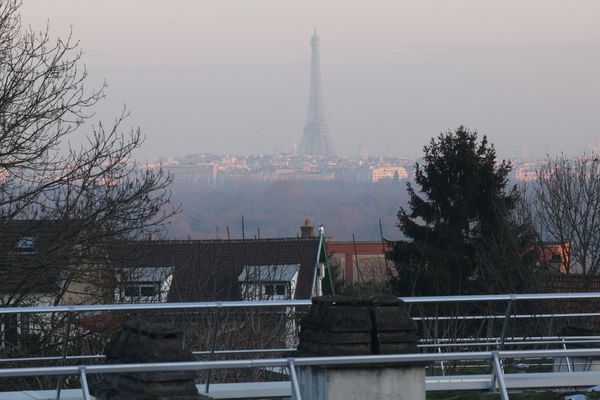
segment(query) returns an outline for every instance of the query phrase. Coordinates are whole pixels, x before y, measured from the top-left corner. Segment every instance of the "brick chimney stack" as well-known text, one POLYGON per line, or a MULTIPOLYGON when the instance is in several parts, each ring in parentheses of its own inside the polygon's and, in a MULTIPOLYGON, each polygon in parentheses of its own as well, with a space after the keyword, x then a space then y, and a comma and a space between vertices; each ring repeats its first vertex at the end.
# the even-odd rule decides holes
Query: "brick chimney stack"
POLYGON ((313 225, 311 219, 306 219, 304 225, 300 227, 301 231, 301 238, 305 239, 309 239, 313 237, 313 225))

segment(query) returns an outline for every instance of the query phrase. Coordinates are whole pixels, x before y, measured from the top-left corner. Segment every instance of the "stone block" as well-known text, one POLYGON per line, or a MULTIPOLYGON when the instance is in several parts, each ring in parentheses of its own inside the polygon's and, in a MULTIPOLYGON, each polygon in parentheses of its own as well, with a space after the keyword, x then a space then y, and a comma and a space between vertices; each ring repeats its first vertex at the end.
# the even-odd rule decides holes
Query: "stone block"
POLYGON ((301 322, 300 342, 298 348, 298 354, 308 356, 331 355, 341 355, 411 353, 417 352, 417 326, 408 313, 404 303, 400 300, 392 296, 349 297, 343 296, 325 296, 314 299, 308 315, 301 322))
POLYGON ((305 340, 327 344, 370 344, 372 340, 371 332, 357 332, 353 331, 345 332, 330 332, 309 328, 301 330, 300 340, 305 340))
MULTIPOLYGON (((167 325, 140 321, 128 321, 123 326, 112 338, 105 350, 107 364, 172 362, 193 360, 192 353, 183 349, 183 334, 181 330, 167 325)), ((201 399, 205 397, 198 394, 195 384, 196 373, 192 371, 158 371, 151 372, 112 374, 105 374, 103 381, 92 386, 92 393, 98 400, 118 400, 122 399, 135 400, 182 400, 201 399)))

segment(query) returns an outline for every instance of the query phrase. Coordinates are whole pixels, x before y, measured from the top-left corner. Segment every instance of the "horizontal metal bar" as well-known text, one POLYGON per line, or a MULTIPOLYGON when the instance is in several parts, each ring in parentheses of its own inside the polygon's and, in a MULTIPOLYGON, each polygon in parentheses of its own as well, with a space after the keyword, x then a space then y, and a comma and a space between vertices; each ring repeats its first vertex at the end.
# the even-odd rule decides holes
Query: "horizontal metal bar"
POLYGON ((579 299, 591 299, 596 298, 600 299, 600 293, 596 292, 583 292, 579 293, 543 293, 521 294, 505 294, 483 295, 444 296, 429 296, 407 297, 399 297, 407 303, 454 303, 458 302, 507 301, 527 301, 550 300, 579 299))
MULTIPOLYGON (((505 345, 530 345, 561 344, 565 343, 570 344, 596 343, 600 342, 600 336, 551 336, 545 337, 542 336, 538 337, 511 337, 506 339, 505 345)), ((494 345, 498 338, 493 337, 489 338, 460 338, 450 339, 446 338, 434 339, 420 339, 417 345, 420 348, 459 347, 480 347, 494 345)), ((284 348, 266 349, 215 350, 214 354, 226 355, 231 354, 283 353, 296 351, 296 348, 284 348)), ((48 356, 44 357, 34 357, 8 358, 0 359, 0 363, 52 361, 63 360, 63 356, 48 356)), ((104 359, 107 357, 102 354, 96 354, 94 355, 84 355, 68 356, 64 359, 74 361, 104 359)), ((208 350, 202 351, 192 351, 192 355, 207 355, 213 353, 208 350)))
MULTIPOLYGON (((511 341, 542 340, 563 340, 567 341, 574 340, 591 340, 596 339, 600 340, 600 336, 511 336, 506 338, 507 341, 511 341)), ((489 340, 490 341, 500 340, 500 337, 470 337, 466 338, 448 338, 428 339, 426 338, 418 340, 422 343, 466 342, 477 342, 489 340)))
MULTIPOLYGON (((8 358, 0 359, 0 363, 23 362, 53 361, 64 360, 78 361, 83 360, 105 359, 107 357, 102 354, 98 354, 94 355, 89 355, 69 356, 65 357, 59 356, 35 357, 23 358, 8 358)), ((224 355, 229 354, 245 354, 268 353, 280 353, 297 351, 295 348, 281 348, 277 349, 253 349, 231 350, 218 350, 214 352, 214 354, 220 354, 224 355)), ((213 354, 211 351, 192 351, 192 355, 204 355, 213 354)))
MULTIPOLYGON (((473 342, 451 343, 427 344, 418 344, 417 347, 420 348, 429 348, 452 347, 471 347, 469 346, 478 347, 489 346, 498 344, 494 341, 490 341, 488 342, 473 342)), ((558 344, 562 345, 564 342, 558 340, 554 341, 505 341, 504 344, 506 346, 539 345, 558 344)), ((573 344, 581 344, 600 343, 600 340, 578 340, 576 341, 569 341, 566 343, 573 344)))
MULTIPOLYGON (((0 308, 0 314, 32 313, 79 312, 121 311, 172 310, 224 308, 265 307, 288 307, 311 306, 311 300, 264 300, 262 301, 237 301, 215 302, 190 302, 168 303, 120 304, 81 305, 73 306, 27 307, 10 307, 0 308)), ((532 294, 506 294, 484 295, 442 296, 401 297, 399 298, 407 303, 416 303, 420 304, 435 303, 478 302, 522 301, 596 299, 600 299, 600 292, 586 292, 584 293, 554 293, 532 294)))
MULTIPOLYGON (((600 342, 600 336, 553 336, 545 337, 541 336, 539 337, 510 337, 505 339, 505 344, 510 345, 526 345, 549 344, 559 344, 596 343, 600 342)), ((417 346, 423 348, 454 347, 483 346, 495 345, 501 339, 494 337, 489 338, 459 338, 453 339, 449 338, 431 339, 423 339, 419 340, 417 346)))
POLYGON ((197 355, 223 354, 243 354, 266 353, 275 353, 292 352, 297 350, 294 348, 280 348, 278 349, 253 349, 231 350, 216 350, 213 352, 208 350, 206 351, 192 351, 192 354, 197 355))
MULTIPOLYGON (((297 358, 294 363, 299 366, 304 365, 349 365, 367 363, 390 363, 414 362, 418 363, 423 362, 448 361, 459 360, 490 360, 492 355, 491 351, 484 352, 460 352, 438 353, 406 354, 385 355, 373 356, 353 356, 297 358)), ((559 357, 593 357, 600 356, 600 348, 595 348, 591 349, 578 349, 536 350, 502 351, 498 353, 500 359, 521 359, 536 358, 559 357)))
MULTIPOLYGON (((530 340, 526 339, 507 339, 505 342, 506 345, 529 345, 552 344, 561 344, 565 343, 572 344, 579 344, 600 343, 600 336, 589 339, 581 339, 578 337, 570 337, 534 338, 530 340)), ((482 338, 478 341, 470 341, 457 339, 456 341, 452 340, 445 342, 439 343, 420 341, 416 347, 423 348, 452 347, 465 347, 472 346, 476 347, 493 345, 497 343, 493 337, 488 340, 482 338)), ((297 350, 296 348, 280 348, 278 349, 253 349, 231 350, 216 350, 212 352, 208 350, 202 351, 192 351, 192 354, 197 355, 222 354, 244 354, 267 353, 274 353, 293 352, 297 350)), ((91 358, 96 356, 87 356, 91 358)))
POLYGON ((67 313, 74 312, 80 313, 87 312, 87 313, 105 311, 131 311, 174 310, 202 309, 225 308, 239 308, 286 307, 309 306, 312 304, 310 300, 284 300, 274 301, 239 301, 217 302, 189 302, 167 303, 116 304, 83 305, 71 306, 28 307, 12 307, 0 308, 0 314, 35 313, 52 313, 63 312, 67 313))
MULTIPOLYGON (((86 374, 129 373, 141 372, 199 370, 215 369, 284 367, 288 365, 290 358, 280 358, 276 359, 207 361, 155 363, 121 364, 94 365, 86 366, 86 374)), ((490 360, 493 352, 454 352, 447 353, 405 354, 353 356, 293 358, 295 366, 340 365, 354 365, 380 363, 425 363, 439 361, 464 360, 490 360)), ((523 359, 557 357, 600 357, 600 348, 587 349, 547 350, 512 351, 500 351, 498 355, 500 359, 523 359)), ((9 368, 0 369, 0 377, 51 376, 79 374, 81 366, 63 366, 59 367, 9 368)))
POLYGON ((20 358, 10 358, 0 359, 0 363, 21 362, 47 361, 70 360, 80 360, 99 359, 103 359, 107 356, 100 354, 96 355, 91 355, 69 356, 65 357, 59 356, 38 357, 20 358))
MULTIPOLYGON (((600 336, 555 336, 541 337, 511 337, 506 339, 505 345, 530 345, 561 344, 565 343, 570 344, 596 343, 600 342, 600 336)), ((492 337, 490 338, 463 338, 449 339, 445 338, 435 339, 420 339, 417 347, 422 348, 455 347, 479 347, 492 345, 496 344, 498 338, 492 337)), ((232 354, 280 353, 293 352, 297 350, 296 348, 284 348, 266 349, 215 350, 214 354, 225 355, 232 354)), ((54 361, 63 360, 63 356, 48 356, 46 357, 38 357, 8 358, 0 359, 0 363, 23 362, 54 361)), ((89 355, 68 356, 64 359, 74 361, 101 359, 105 359, 106 355, 101 354, 89 355)), ((192 355, 204 355, 213 354, 209 349, 203 351, 192 351, 192 355)))
MULTIPOLYGON (((457 316, 449 316, 413 317, 413 320, 418 321, 437 321, 472 320, 506 319, 506 315, 459 315, 457 316)), ((582 312, 580 313, 563 313, 529 314, 513 314, 508 317, 511 319, 519 319, 542 318, 555 318, 578 317, 587 317, 600 316, 600 312, 582 312)))

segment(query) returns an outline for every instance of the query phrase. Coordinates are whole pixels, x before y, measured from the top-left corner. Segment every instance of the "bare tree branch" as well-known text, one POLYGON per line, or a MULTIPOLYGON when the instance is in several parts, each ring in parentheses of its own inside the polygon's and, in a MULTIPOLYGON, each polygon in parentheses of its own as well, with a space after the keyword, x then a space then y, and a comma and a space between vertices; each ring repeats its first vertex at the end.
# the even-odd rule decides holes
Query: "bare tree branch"
POLYGON ((562 247, 562 263, 565 267, 567 274, 574 273, 579 273, 585 276, 592 276, 597 274, 600 270, 600 160, 593 154, 571 160, 563 155, 555 158, 548 158, 540 168, 537 179, 533 187, 533 201, 535 212, 535 220, 542 237, 555 241, 562 247))

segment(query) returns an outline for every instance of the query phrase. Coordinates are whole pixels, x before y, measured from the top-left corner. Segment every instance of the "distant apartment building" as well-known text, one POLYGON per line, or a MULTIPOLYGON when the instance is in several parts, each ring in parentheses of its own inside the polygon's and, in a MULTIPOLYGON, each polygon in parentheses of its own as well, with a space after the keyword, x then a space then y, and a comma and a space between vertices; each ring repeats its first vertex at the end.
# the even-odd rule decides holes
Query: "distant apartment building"
POLYGON ((408 174, 405 168, 401 166, 393 166, 389 165, 387 166, 377 166, 372 168, 373 182, 377 182, 381 180, 392 179, 396 177, 400 179, 404 179, 408 178, 408 174))
POLYGON ((531 182, 536 180, 538 176, 538 171, 540 167, 540 164, 536 162, 519 162, 514 164, 513 163, 514 179, 519 182, 531 182))
POLYGON ((336 178, 333 172, 323 172, 321 173, 313 173, 297 174, 295 178, 295 179, 299 180, 310 181, 332 181, 336 178))
POLYGON ((531 182, 536 180, 537 176, 537 172, 534 170, 528 169, 523 167, 515 170, 515 180, 521 182, 531 182))
POLYGON ((387 165, 381 165, 377 166, 367 166, 356 170, 354 176, 354 183, 369 183, 397 179, 408 179, 408 174, 405 168, 401 166, 387 165))
POLYGON ((195 185, 214 187, 217 185, 218 168, 216 164, 212 163, 206 163, 208 164, 188 165, 164 165, 163 170, 173 175, 174 181, 178 183, 189 183, 195 185))
POLYGON ((255 171, 237 171, 230 173, 225 173, 223 177, 226 182, 259 181, 269 182, 290 180, 307 181, 330 181, 334 180, 334 172, 315 172, 300 170, 289 168, 263 168, 255 171))

